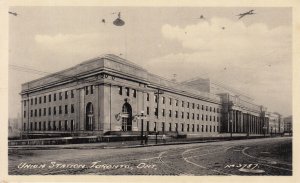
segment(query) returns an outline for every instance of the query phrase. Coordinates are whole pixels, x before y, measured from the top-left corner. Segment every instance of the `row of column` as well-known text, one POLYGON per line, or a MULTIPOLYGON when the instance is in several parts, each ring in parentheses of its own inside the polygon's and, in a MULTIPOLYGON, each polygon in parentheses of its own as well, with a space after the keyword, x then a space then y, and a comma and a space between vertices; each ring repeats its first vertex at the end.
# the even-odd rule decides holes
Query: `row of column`
POLYGON ((264 124, 264 119, 261 118, 257 116, 252 115, 248 113, 244 113, 240 111, 236 110, 231 110, 229 113, 229 115, 227 121, 226 119, 227 123, 225 130, 226 132, 231 133, 229 132, 236 133, 240 133, 259 134, 263 134, 264 132, 264 128, 263 130, 264 124))

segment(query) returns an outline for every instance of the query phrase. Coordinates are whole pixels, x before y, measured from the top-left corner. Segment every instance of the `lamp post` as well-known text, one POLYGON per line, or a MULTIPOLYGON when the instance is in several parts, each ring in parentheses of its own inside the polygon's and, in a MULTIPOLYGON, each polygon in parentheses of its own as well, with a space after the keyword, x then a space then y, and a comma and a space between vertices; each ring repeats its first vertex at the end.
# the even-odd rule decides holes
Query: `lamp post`
POLYGON ((232 134, 233 136, 232 130, 233 132, 232 125, 232 119, 228 120, 230 121, 230 137, 232 140, 232 134))
POLYGON ((143 112, 142 110, 140 115, 136 115, 137 119, 141 119, 141 145, 145 144, 144 143, 143 139, 144 141, 144 134, 143 131, 144 133, 143 127, 144 129, 144 123, 143 125, 144 119, 145 117, 146 119, 146 115, 144 115, 144 110, 143 112))

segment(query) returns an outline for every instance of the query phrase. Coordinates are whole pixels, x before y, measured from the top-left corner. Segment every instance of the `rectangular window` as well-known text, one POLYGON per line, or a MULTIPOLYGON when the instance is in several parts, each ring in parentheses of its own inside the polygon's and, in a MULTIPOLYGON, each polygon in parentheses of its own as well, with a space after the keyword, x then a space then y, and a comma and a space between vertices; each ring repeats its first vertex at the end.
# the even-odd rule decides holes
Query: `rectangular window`
POLYGON ((178 100, 175 100, 175 106, 178 106, 178 100))
POLYGON ((48 115, 51 115, 51 107, 49 107, 48 110, 48 115))
POLYGON ((34 122, 34 129, 36 132, 37 128, 37 122, 34 122))
POLYGON ((190 125, 188 123, 187 125, 187 132, 189 132, 189 129, 190 125))
POLYGON ((37 103, 37 98, 35 98, 35 106, 37 103))
POLYGON ((204 106, 202 104, 202 110, 204 110, 204 106))
POLYGON ((215 116, 213 116, 213 120, 215 123, 215 116))
POLYGON ((56 121, 53 121, 53 130, 57 130, 56 123, 56 121))
POLYGON ((39 116, 41 116, 41 109, 39 109, 39 116))
POLYGON ((197 132, 199 132, 200 131, 199 126, 201 125, 197 124, 197 132))
POLYGON ((195 107, 195 104, 193 102, 192 104, 192 109, 196 108, 195 107))
POLYGON ((54 93, 53 96, 53 101, 56 101, 56 93, 54 93))
POLYGON ((172 105, 172 100, 173 99, 169 98, 169 105, 172 105))
POLYGON ((183 111, 181 115, 182 119, 184 118, 184 113, 183 111))
POLYGON ((201 131, 204 132, 204 125, 201 126, 201 131))
POLYGON ((172 117, 172 112, 173 111, 169 110, 169 117, 172 117))
POLYGON ((136 98, 136 90, 135 89, 131 90, 133 91, 133 97, 136 98))
POLYGON ((148 116, 150 112, 150 108, 148 107, 147 107, 147 114, 148 116))
POLYGON ((157 131, 157 122, 154 122, 154 131, 157 131))
POLYGON ((206 132, 208 132, 208 125, 206 125, 206 132))
POLYGON ((156 104, 157 102, 157 97, 158 96, 154 95, 154 100, 156 104))
POLYGON ((184 107, 184 101, 182 101, 182 107, 184 107))
POLYGON ((209 109, 210 113, 212 111, 212 107, 210 107, 209 109))
POLYGON ((213 126, 213 132, 215 132, 215 126, 213 126))
POLYGON ((178 111, 175 111, 175 117, 178 118, 178 111))
POLYGON ((33 129, 33 122, 30 122, 30 131, 34 130, 33 129))
POLYGON ((165 109, 162 109, 162 116, 165 116, 165 109))
POLYGON ((24 111, 24 118, 26 118, 26 111, 24 111))
POLYGON ((201 118, 202 122, 204 119, 204 115, 202 113, 201 118))
POLYGON ((192 124, 192 132, 194 132, 195 131, 194 124, 192 124))
POLYGON ((35 117, 37 117, 37 109, 35 109, 34 114, 35 117))
POLYGON ((191 103, 187 102, 187 108, 189 108, 189 104, 191 103))
POLYGON ((92 84, 90 87, 91 92, 89 93, 93 94, 94 92, 94 86, 92 84))
POLYGON ((48 97, 44 96, 44 103, 46 103, 46 98, 48 97))
POLYGON ((68 91, 65 91, 65 99, 68 99, 68 91))
POLYGON ((42 97, 39 97, 39 104, 43 103, 42 102, 42 97))
POLYGON ((53 107, 53 114, 56 115, 56 107, 53 107))
POLYGON ((212 132, 212 126, 210 124, 210 132, 212 132))
POLYGON ((51 121, 48 121, 48 130, 51 130, 51 121))
POLYGON ((149 125, 149 121, 147 121, 146 126, 146 130, 147 132, 150 131, 149 125))
POLYGON ((189 119, 189 113, 187 111, 187 119, 189 119))
POLYGON ((62 114, 62 108, 63 107, 59 106, 59 114, 62 114))
POLYGON ((208 106, 206 106, 206 111, 208 111, 208 106))
POLYGON ((217 126, 217 132, 219 132, 219 126, 217 126))
POLYGON ((65 105, 65 114, 68 114, 68 105, 65 105))
POLYGON ((210 115, 209 117, 209 121, 213 120, 212 119, 210 115))
POLYGON ((201 119, 200 118, 200 115, 198 113, 197 115, 197 120, 201 119))
POLYGON ((24 106, 26 106, 26 100, 24 100, 24 106))
POLYGON ((194 121, 194 113, 192 113, 192 118, 194 121))
POLYGON ((118 90, 120 96, 121 94, 122 96, 122 86, 119 86, 119 92, 118 90))
POLYGON ((208 121, 208 116, 207 114, 205 120, 208 121))
POLYGON ((61 131, 62 127, 61 121, 59 121, 58 128, 59 131, 61 131))
POLYGON ((150 101, 150 97, 149 93, 146 94, 147 96, 146 95, 147 101, 150 101))
POLYGON ((65 120, 64 129, 66 132, 68 129, 68 122, 69 121, 65 120))
POLYGON ((31 105, 33 105, 33 99, 31 99, 31 105))
POLYGON ((42 129, 41 122, 39 122, 39 129, 37 130, 41 131, 42 129))
POLYGON ((181 131, 184 132, 184 124, 182 122, 181 127, 181 131))
POLYGON ((44 108, 44 114, 42 115, 46 116, 46 108, 44 108))
POLYGON ((31 117, 33 117, 33 110, 31 110, 30 118, 31 117))
POLYGON ((71 113, 74 113, 74 104, 71 104, 71 113))
POLYGON ((214 107, 213 110, 214 113, 216 111, 214 107))
POLYGON ((165 104, 165 97, 162 97, 162 103, 165 104))
POLYGON ((87 85, 85 88, 85 94, 88 95, 89 93, 89 87, 87 85))
POLYGON ((48 102, 51 102, 51 94, 49 94, 48 97, 48 102))
POLYGON ((165 122, 162 122, 162 132, 165 132, 165 122))
POLYGON ((155 108, 154 111, 154 115, 157 116, 158 116, 158 108, 155 108))
POLYGON ((62 92, 59 92, 59 100, 62 100, 62 92))
POLYGON ((71 90, 71 98, 74 98, 74 90, 71 90))
POLYGON ((178 123, 175 123, 175 131, 178 132, 178 123))
POLYGON ((129 96, 130 96, 130 90, 127 86, 125 89, 126 91, 126 95, 129 96))
POLYGON ((172 131, 172 125, 173 124, 169 123, 169 131, 172 131))
POLYGON ((44 121, 43 124, 43 131, 47 130, 46 129, 46 121, 44 121))
POLYGON ((198 103, 197 105, 197 109, 200 109, 200 105, 198 103))

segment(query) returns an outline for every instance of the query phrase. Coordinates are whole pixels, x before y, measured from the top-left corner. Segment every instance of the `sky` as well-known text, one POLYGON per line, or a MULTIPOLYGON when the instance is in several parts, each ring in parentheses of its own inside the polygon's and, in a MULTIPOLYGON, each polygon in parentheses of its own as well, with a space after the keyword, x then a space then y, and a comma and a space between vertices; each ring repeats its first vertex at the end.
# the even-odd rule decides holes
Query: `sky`
POLYGON ((43 76, 39 74, 12 69, 15 65, 49 73, 56 72, 70 67, 89 59, 105 54, 116 54, 143 67, 152 73, 171 79, 175 73, 177 81, 182 81, 197 77, 209 78, 215 81, 223 83, 233 88, 244 92, 251 96, 257 104, 266 106, 270 112, 279 112, 285 116, 292 115, 292 9, 280 7, 265 8, 261 7, 169 7, 42 7, 35 6, 28 7, 15 6, 9 8, 10 11, 17 12, 18 16, 9 15, 9 63, 10 67, 9 72, 9 118, 15 118, 21 113, 20 100, 21 84, 43 76), (112 24, 113 20, 118 16, 114 12, 121 12, 121 17, 125 22, 124 26, 119 27, 112 24), (248 11, 254 9, 255 14, 238 19, 238 14, 248 11), (107 23, 101 23, 102 18, 107 23), (198 18, 203 15, 203 19, 198 18))

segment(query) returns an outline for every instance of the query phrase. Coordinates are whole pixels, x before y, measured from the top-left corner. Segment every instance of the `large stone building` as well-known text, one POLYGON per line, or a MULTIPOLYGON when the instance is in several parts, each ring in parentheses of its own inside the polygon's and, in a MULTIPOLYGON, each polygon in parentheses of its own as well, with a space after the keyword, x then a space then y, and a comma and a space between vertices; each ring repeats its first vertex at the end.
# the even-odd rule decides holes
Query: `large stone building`
POLYGON ((167 133, 171 131, 192 136, 216 136, 223 133, 263 134, 264 129, 268 131, 269 125, 265 107, 254 104, 251 98, 220 83, 213 82, 208 79, 197 78, 180 83, 166 79, 150 73, 143 68, 129 61, 114 55, 105 55, 84 62, 68 69, 22 84, 22 120, 23 134, 31 136, 38 135, 56 136, 83 135, 96 135, 100 136, 114 132, 130 134, 130 132, 141 131, 142 125, 145 131, 161 131, 167 133), (146 118, 140 119, 143 111, 146 118))

